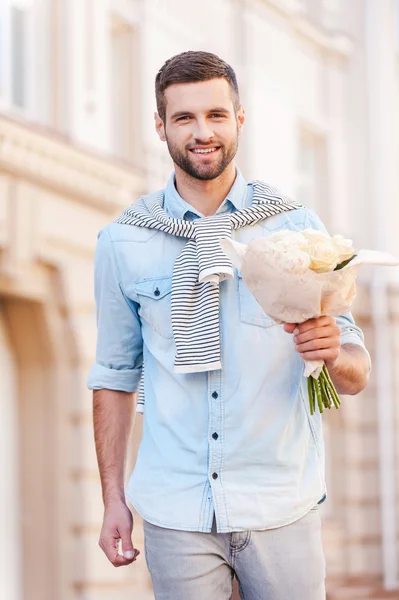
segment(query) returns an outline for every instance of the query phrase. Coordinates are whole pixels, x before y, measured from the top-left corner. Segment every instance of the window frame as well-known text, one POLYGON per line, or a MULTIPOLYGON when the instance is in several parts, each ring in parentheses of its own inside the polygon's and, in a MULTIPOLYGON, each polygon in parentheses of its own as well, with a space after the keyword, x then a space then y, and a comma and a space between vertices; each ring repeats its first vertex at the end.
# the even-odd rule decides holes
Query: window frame
MULTIPOLYGON (((328 133, 307 122, 299 121, 297 129, 296 160, 296 168, 295 185, 298 199, 301 200, 303 193, 307 190, 311 190, 310 198, 313 202, 312 206, 307 206, 318 214, 328 229, 330 223, 329 214, 328 191, 328 178, 329 174, 328 159, 328 133), (302 167, 301 163, 302 159, 301 153, 306 148, 311 151, 312 165, 311 171, 302 167)), ((307 205, 306 198, 303 204, 307 205)))
POLYGON ((3 30, 3 34, 0 38, 0 78, 3 74, 3 79, 0 83, 0 110, 5 113, 18 117, 30 119, 34 117, 35 111, 35 89, 33 84, 35 76, 36 57, 35 32, 35 6, 33 0, 0 0, 0 26, 3 30), (13 40, 12 11, 15 7, 23 10, 25 14, 25 20, 24 24, 25 32, 25 44, 23 60, 24 66, 24 87, 25 103, 23 107, 15 103, 13 96, 13 54, 12 56, 13 40))
POLYGON ((113 90, 117 85, 117 76, 121 74, 122 70, 114 67, 114 59, 123 49, 124 44, 126 56, 129 55, 125 66, 126 70, 122 79, 123 85, 129 86, 124 93, 116 94, 110 108, 110 131, 109 148, 112 155, 118 160, 134 165, 138 165, 142 159, 142 154, 140 141, 142 137, 137 116, 140 112, 141 96, 134 81, 139 81, 141 66, 137 59, 140 43, 140 24, 133 16, 133 14, 127 15, 125 11, 120 10, 122 2, 118 1, 109 14, 109 49, 110 71, 115 79, 112 84, 113 90), (117 122, 119 116, 124 116, 123 124, 117 122))

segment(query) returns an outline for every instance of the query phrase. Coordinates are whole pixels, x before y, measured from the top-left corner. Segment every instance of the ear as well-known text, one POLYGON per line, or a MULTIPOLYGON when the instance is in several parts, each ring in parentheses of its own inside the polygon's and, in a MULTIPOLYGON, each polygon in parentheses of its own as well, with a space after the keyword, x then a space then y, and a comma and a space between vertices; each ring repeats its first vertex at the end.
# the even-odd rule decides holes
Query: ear
POLYGON ((164 124, 161 118, 158 114, 159 113, 154 113, 155 127, 161 141, 166 141, 165 131, 164 126, 164 124))
POLYGON ((238 131, 240 135, 242 132, 245 121, 245 111, 242 105, 241 104, 238 110, 237 115, 238 131))

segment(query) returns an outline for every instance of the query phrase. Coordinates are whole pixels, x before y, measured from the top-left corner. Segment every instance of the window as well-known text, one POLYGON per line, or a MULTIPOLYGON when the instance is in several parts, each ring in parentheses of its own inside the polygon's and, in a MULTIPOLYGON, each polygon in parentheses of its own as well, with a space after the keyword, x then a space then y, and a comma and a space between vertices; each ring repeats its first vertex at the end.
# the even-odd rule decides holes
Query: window
POLYGON ((327 196, 326 153, 326 148, 325 139, 323 135, 313 132, 309 129, 305 128, 301 128, 299 136, 299 140, 297 154, 297 200, 316 212, 325 223, 328 213, 327 196))
POLYGON ((5 0, 0 0, 0 100, 3 102, 7 95, 9 72, 9 63, 8 59, 9 51, 9 39, 8 12, 5 0))
POLYGON ((27 107, 27 81, 26 74, 28 69, 27 60, 27 16, 26 11, 22 7, 13 5, 11 8, 11 43, 11 79, 12 83, 11 96, 13 104, 23 109, 27 107))
POLYGON ((31 84, 32 66, 34 58, 34 47, 32 33, 32 0, 0 0, 0 106, 4 109, 13 109, 19 112, 26 113, 32 111, 32 89, 31 84))
POLYGON ((138 27, 119 16, 113 15, 111 26, 111 77, 112 145, 113 154, 119 158, 132 162, 138 162, 140 155, 140 136, 137 130, 139 121, 139 59, 138 54, 139 46, 138 27))

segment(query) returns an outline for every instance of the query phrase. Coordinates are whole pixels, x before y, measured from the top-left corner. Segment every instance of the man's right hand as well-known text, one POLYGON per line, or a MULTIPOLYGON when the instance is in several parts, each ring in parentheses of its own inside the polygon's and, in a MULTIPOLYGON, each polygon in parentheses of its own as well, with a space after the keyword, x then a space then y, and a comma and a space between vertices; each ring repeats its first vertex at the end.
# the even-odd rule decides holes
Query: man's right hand
POLYGON ((130 564, 135 561, 140 552, 139 550, 134 548, 132 541, 133 521, 133 517, 131 512, 124 502, 120 501, 106 506, 104 514, 103 524, 99 542, 99 545, 104 552, 110 562, 116 567, 124 566, 130 564), (122 554, 118 554, 118 545, 121 540, 121 550, 122 554))

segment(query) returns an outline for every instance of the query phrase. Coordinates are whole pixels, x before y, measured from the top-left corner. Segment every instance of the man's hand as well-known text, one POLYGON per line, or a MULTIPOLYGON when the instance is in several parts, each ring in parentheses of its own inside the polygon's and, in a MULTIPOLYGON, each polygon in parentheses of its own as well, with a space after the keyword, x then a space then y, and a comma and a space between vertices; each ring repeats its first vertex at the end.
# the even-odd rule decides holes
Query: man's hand
POLYGON ((110 562, 116 567, 124 566, 130 564, 135 561, 140 552, 139 550, 134 548, 132 541, 133 519, 131 512, 124 502, 120 501, 106 506, 104 514, 103 524, 99 542, 99 545, 104 552, 110 562), (119 541, 121 541, 121 550, 122 554, 118 554, 118 549, 119 541))
POLYGON ((309 320, 299 325, 291 324, 284 324, 284 330, 288 333, 294 333, 295 348, 304 360, 324 360, 332 380, 338 393, 347 394, 357 394, 365 388, 369 379, 370 365, 368 354, 361 346, 348 343, 340 346, 340 329, 337 325, 334 317, 323 316, 318 318, 309 320))
POLYGON ((327 368, 332 369, 336 366, 339 358, 341 349, 340 342, 340 328, 336 325, 336 321, 334 317, 322 316, 322 317, 311 319, 299 325, 293 324, 284 324, 284 330, 288 333, 294 333, 294 341, 296 350, 304 360, 310 361, 321 360, 325 361, 327 368))

